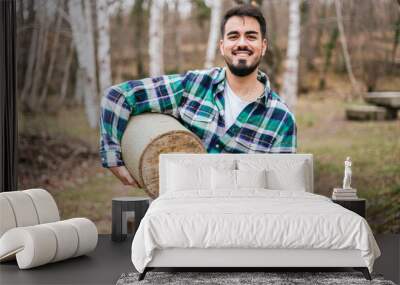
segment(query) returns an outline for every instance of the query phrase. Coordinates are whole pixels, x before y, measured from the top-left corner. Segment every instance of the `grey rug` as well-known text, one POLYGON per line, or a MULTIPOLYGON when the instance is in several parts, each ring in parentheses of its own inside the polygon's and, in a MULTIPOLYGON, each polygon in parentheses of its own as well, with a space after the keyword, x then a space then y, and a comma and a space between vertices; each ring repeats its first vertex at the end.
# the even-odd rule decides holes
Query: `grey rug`
POLYGON ((138 281, 139 273, 130 273, 122 274, 116 284, 118 285, 149 284, 155 284, 159 285, 168 284, 176 285, 197 284, 211 284, 215 285, 220 284, 225 285, 238 284, 236 285, 249 284, 286 285, 309 284, 345 285, 346 284, 390 285, 396 285, 392 281, 384 280, 382 276, 378 275, 372 275, 373 281, 366 280, 361 272, 155 272, 149 271, 144 280, 138 281))

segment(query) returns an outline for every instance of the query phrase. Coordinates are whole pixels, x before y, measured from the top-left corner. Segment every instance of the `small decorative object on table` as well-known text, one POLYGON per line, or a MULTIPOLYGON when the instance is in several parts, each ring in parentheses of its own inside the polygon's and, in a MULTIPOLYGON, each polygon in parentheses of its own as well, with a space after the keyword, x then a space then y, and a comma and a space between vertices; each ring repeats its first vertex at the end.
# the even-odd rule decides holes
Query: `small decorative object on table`
POLYGON ((146 197, 117 197, 112 199, 112 241, 122 241, 126 239, 129 234, 135 235, 137 229, 149 206, 150 202, 150 198, 146 197))
POLYGON ((351 186, 351 182, 352 170, 351 171, 352 162, 350 157, 347 157, 345 163, 345 167, 343 183, 343 188, 334 188, 334 190, 332 194, 332 199, 335 200, 354 200, 358 199, 357 194, 357 190, 352 188, 351 186))

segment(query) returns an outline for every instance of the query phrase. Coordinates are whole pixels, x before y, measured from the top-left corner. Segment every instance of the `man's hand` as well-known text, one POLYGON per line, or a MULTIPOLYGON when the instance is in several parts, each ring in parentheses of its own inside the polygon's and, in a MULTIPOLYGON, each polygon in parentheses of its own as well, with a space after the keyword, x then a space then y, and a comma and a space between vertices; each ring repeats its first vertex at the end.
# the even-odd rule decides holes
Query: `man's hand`
POLYGON ((138 183, 131 175, 128 170, 125 166, 117 166, 115 167, 111 167, 109 168, 112 173, 125 185, 131 185, 131 186, 139 188, 140 187, 138 183))

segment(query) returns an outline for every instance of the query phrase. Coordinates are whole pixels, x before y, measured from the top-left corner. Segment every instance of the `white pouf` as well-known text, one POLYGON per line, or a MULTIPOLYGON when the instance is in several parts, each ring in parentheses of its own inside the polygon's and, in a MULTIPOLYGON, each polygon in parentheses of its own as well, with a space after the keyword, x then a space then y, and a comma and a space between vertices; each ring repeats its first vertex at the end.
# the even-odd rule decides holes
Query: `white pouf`
POLYGON ((45 264, 83 255, 95 249, 98 241, 98 234, 97 229, 94 223, 88 219, 84 218, 75 218, 63 221, 59 221, 59 212, 56 204, 53 198, 46 190, 40 189, 29 189, 31 190, 7 192, 0 193, 0 262, 17 258, 16 259, 20 269, 27 269, 45 264))

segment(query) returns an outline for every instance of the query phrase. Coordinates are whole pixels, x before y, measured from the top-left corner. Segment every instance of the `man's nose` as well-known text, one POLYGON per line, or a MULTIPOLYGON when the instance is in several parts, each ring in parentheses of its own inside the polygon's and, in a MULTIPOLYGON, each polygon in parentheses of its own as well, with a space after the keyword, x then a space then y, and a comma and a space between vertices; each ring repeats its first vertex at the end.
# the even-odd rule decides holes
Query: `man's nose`
POLYGON ((248 44, 246 37, 242 36, 241 36, 238 41, 237 44, 239 46, 247 46, 248 44))

